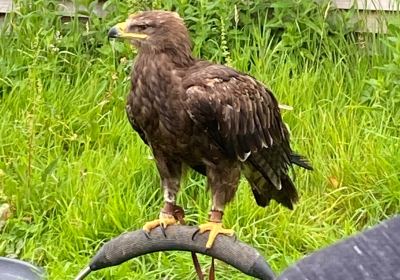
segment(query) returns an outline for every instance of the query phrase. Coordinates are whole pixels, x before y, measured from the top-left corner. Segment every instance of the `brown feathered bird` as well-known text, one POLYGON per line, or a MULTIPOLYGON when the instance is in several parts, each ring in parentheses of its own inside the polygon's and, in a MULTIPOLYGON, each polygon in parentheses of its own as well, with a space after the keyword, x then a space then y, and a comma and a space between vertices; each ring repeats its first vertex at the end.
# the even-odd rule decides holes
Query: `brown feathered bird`
POLYGON ((133 68, 131 81, 132 87, 127 100, 126 110, 130 123, 144 141, 152 149, 164 191, 165 204, 157 220, 145 224, 144 228, 147 232, 160 225, 164 227, 177 222, 174 217, 176 197, 180 187, 181 170, 184 164, 207 176, 208 184, 212 194, 212 206, 209 216, 209 222, 200 226, 200 232, 210 231, 209 239, 206 245, 210 249, 216 236, 221 233, 231 235, 234 231, 222 228, 222 218, 225 205, 234 198, 242 171, 249 182, 258 206, 266 206, 272 198, 290 209, 299 198, 294 185, 288 174, 288 169, 293 163, 311 170, 311 167, 306 159, 292 151, 289 144, 289 133, 281 117, 277 101, 271 91, 251 76, 239 72, 229 67, 194 58, 188 32, 183 21, 177 13, 164 11, 146 11, 131 15, 126 21, 111 28, 108 37, 128 39, 139 51, 133 68))

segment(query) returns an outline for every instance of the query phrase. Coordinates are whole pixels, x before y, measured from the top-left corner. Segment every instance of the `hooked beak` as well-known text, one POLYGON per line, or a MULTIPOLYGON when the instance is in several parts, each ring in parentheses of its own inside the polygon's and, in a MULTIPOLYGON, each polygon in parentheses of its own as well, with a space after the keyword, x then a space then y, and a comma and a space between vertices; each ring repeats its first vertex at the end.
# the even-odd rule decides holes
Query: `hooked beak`
POLYGON ((132 39, 136 39, 143 40, 147 38, 148 36, 149 35, 138 33, 134 33, 126 32, 127 26, 126 22, 121 22, 123 23, 119 23, 114 26, 109 30, 108 35, 109 38, 115 38, 132 39))

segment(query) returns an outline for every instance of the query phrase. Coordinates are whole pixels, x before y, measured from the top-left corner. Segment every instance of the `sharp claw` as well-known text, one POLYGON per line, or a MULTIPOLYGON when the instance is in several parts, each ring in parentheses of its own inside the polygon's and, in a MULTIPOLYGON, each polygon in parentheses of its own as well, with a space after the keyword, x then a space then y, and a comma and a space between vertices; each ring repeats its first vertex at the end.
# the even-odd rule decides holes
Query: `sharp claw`
POLYGON ((197 229, 193 234, 192 237, 192 241, 196 240, 195 239, 195 235, 196 236, 198 232, 199 234, 200 229, 201 228, 197 229))
POLYGON ((165 230, 164 224, 161 224, 160 229, 165 239, 166 237, 167 239, 167 236, 165 230))
POLYGON ((144 230, 143 231, 144 234, 148 240, 151 240, 151 238, 148 232, 144 230))

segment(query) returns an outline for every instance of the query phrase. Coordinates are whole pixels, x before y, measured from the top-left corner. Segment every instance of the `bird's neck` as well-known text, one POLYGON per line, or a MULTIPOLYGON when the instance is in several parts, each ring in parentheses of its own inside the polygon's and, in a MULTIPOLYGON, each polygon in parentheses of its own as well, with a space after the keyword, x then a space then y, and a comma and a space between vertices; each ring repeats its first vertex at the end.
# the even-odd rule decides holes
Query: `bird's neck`
POLYGON ((168 93, 164 90, 158 90, 166 85, 170 87, 174 84, 173 80, 178 78, 186 73, 188 68, 190 68, 196 61, 191 55, 186 57, 182 56, 174 56, 168 53, 160 52, 155 52, 151 53, 145 52, 139 52, 134 64, 134 67, 132 73, 132 88, 135 88, 138 93, 154 95, 164 94, 168 93))
POLYGON ((177 69, 187 68, 191 66, 195 63, 196 59, 192 55, 190 49, 167 48, 162 50, 156 49, 144 49, 140 50, 138 54, 137 61, 142 61, 143 64, 153 63, 165 68, 166 67, 179 68, 177 69))

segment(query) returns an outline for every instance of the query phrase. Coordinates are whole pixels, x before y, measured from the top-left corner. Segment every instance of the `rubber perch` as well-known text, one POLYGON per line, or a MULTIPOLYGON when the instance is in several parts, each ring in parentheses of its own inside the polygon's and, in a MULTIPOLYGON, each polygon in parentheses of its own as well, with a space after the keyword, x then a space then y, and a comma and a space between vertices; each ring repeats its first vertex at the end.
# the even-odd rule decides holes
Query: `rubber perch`
POLYGON ((83 280, 90 272, 104 268, 117 265, 136 257, 155 252, 164 251, 190 251, 211 256, 224 262, 236 268, 245 274, 252 276, 258 279, 267 280, 275 279, 274 274, 261 254, 253 248, 239 241, 234 237, 230 237, 222 235, 218 235, 211 249, 206 249, 205 247, 208 237, 208 233, 202 234, 197 233, 198 228, 193 226, 175 225, 167 227, 164 232, 159 228, 153 229, 149 235, 142 230, 125 233, 105 243, 91 261, 88 268, 87 266, 74 280, 83 280))

